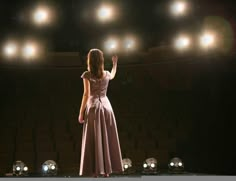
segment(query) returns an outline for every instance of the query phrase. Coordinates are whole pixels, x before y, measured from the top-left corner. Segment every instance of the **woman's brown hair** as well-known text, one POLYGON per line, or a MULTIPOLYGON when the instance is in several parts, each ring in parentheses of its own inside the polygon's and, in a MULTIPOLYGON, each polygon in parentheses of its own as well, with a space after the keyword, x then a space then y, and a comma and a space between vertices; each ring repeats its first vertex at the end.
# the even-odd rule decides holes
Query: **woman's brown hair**
POLYGON ((92 75, 99 79, 103 77, 104 65, 104 61, 103 52, 101 50, 97 49, 91 49, 88 54, 87 61, 88 66, 88 70, 90 71, 92 75))

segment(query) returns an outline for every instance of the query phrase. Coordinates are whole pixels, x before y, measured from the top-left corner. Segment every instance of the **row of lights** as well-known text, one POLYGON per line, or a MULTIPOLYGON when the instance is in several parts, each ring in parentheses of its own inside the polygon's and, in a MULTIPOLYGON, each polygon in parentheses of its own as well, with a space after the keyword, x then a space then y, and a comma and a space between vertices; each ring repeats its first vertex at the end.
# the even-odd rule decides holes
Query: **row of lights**
MULTIPOLYGON (((31 18, 34 24, 39 25, 48 25, 54 21, 55 17, 55 9, 52 8, 52 7, 44 5, 39 5, 38 7, 34 8, 31 14, 31 18)), ((118 15, 118 11, 117 8, 114 7, 114 5, 107 3, 103 3, 98 7, 96 12, 96 16, 99 21, 103 23, 106 22, 110 22, 110 21, 115 19, 118 15)), ((189 4, 188 6, 188 2, 185 1, 187 0, 174 0, 170 5, 170 12, 175 16, 183 16, 187 11, 189 4)))
MULTIPOLYGON (((96 14, 99 21, 104 23, 105 22, 109 22, 117 17, 117 12, 114 7, 110 4, 104 4, 100 6, 97 11, 97 14, 96 14)), ((176 17, 184 16, 187 12, 188 11, 189 3, 185 0, 175 0, 170 4, 169 9, 171 14, 176 17)))
MULTIPOLYGON (((45 161, 42 165, 42 175, 45 176, 56 176, 57 174, 58 168, 57 163, 53 160, 49 160, 45 161)), ((29 169, 25 163, 19 160, 17 161, 13 164, 13 176, 28 176, 28 173, 29 169)))
POLYGON ((41 48, 40 48, 39 44, 34 41, 28 41, 24 42, 20 47, 20 44, 15 41, 9 41, 4 45, 3 49, 3 53, 5 57, 5 58, 12 59, 18 58, 21 57, 26 60, 35 59, 39 57, 41 48))
MULTIPOLYGON (((38 57, 40 48, 39 44, 38 44, 34 42, 28 42, 24 43, 21 49, 21 52, 19 49, 19 45, 15 42, 11 41, 13 42, 8 42, 4 45, 3 50, 4 54, 6 58, 17 58, 20 56, 24 58, 25 59, 33 59, 38 57)), ((104 46, 107 52, 113 53, 119 51, 122 47, 126 52, 130 52, 134 50, 138 47, 137 38, 133 36, 128 36, 122 40, 118 38, 114 37, 109 38, 105 41, 104 46)), ((214 47, 216 38, 214 33, 207 32, 203 34, 202 34, 199 39, 199 45, 203 48, 208 50, 209 49, 214 47)), ((185 35, 181 35, 176 38, 174 42, 174 46, 177 50, 181 51, 186 50, 190 47, 192 42, 190 37, 185 35)))
MULTIPOLYGON (((9 42, 4 45, 3 51, 6 58, 15 58, 20 56, 26 59, 33 59, 38 58, 39 54, 39 42, 36 47, 36 43, 32 44, 33 43, 28 43, 22 47, 21 51, 19 51, 19 48, 15 42, 9 42)), ((126 52, 130 52, 134 50, 138 47, 138 43, 137 38, 131 35, 127 37, 122 40, 119 38, 111 37, 104 41, 104 45, 105 51, 112 53, 116 52, 123 50, 126 52)), ((53 21, 55 14, 53 9, 46 6, 39 6, 32 11, 32 18, 34 23, 38 25, 45 25, 49 24, 53 21)), ((114 19, 118 13, 114 7, 110 4, 102 4, 98 9, 96 14, 98 18, 101 22, 108 22, 114 19)), ((189 3, 185 0, 175 0, 170 5, 170 9, 171 13, 175 16, 181 16, 185 15, 188 9, 189 3)), ((186 50, 191 46, 192 41, 190 37, 185 35, 180 35, 182 36, 177 37, 174 42, 174 46, 177 50, 181 51, 186 50)), ((207 49, 215 47, 215 42, 216 38, 214 33, 208 33, 203 34, 200 38, 199 42, 201 47, 207 49)))
MULTIPOLYGON (((147 158, 143 163, 143 169, 142 173, 145 174, 156 174, 160 172, 160 166, 158 160, 154 158, 147 158)), ((168 164, 168 169, 169 173, 184 173, 184 165, 183 161, 179 158, 177 157, 173 157, 168 164)), ((132 163, 131 159, 127 158, 124 158, 122 161, 124 172, 124 173, 129 174, 127 173, 132 173, 132 163)))
MULTIPOLYGON (((7 41, 3 47, 3 54, 5 58, 10 59, 15 59, 20 57, 27 60, 32 59, 36 59, 41 55, 42 51, 42 45, 41 45, 35 41, 34 42, 30 41, 23 43, 21 47, 20 44, 15 41, 7 41)), ((122 39, 115 37, 110 37, 104 42, 104 46, 105 50, 109 53, 113 53, 119 51, 119 52, 122 50, 126 52, 131 52, 135 50, 138 47, 137 38, 133 36, 128 36, 123 39, 122 39)))
MULTIPOLYGON (((215 45, 216 37, 214 33, 210 32, 206 32, 202 34, 199 39, 199 45, 200 47, 208 50, 209 49, 214 47, 215 45)), ((181 35, 175 39, 174 43, 174 47, 178 50, 185 50, 189 48, 190 48, 192 41, 193 40, 189 37, 191 36, 181 35)))
MULTIPOLYGON (((154 158, 147 158, 143 163, 143 169, 142 173, 145 174, 156 174, 160 172, 160 166, 158 161, 154 158)), ((42 175, 45 176, 56 176, 58 171, 58 167, 57 163, 53 160, 46 160, 42 165, 42 175)), ((171 173, 183 173, 184 171, 184 165, 183 161, 179 158, 177 157, 175 157, 171 159, 168 165, 169 171, 171 173)), ((23 162, 19 160, 13 164, 13 175, 16 176, 28 176, 28 171, 29 169, 24 162, 23 162)), ((124 174, 128 174, 132 172, 129 171, 132 170, 132 163, 131 159, 127 158, 124 158, 122 161, 122 165, 124 170, 124 174)))
POLYGON ((129 35, 131 36, 128 36, 122 39, 120 38, 114 37, 110 37, 106 40, 104 44, 104 48, 105 48, 107 52, 112 52, 117 51, 122 49, 123 50, 129 52, 134 50, 138 47, 137 38, 133 36, 129 35))

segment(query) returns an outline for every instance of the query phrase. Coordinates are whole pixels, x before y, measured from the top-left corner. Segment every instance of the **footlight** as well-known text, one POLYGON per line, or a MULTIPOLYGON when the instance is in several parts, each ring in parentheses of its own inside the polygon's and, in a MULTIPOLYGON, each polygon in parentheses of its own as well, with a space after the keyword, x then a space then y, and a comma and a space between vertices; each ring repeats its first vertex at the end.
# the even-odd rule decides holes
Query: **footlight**
POLYGON ((28 174, 28 168, 25 163, 19 160, 17 162, 16 160, 13 164, 13 175, 16 176, 27 176, 28 174))
POLYGON ((55 176, 57 175, 58 167, 55 161, 52 160, 49 160, 45 161, 42 165, 42 172, 44 176, 55 176))
POLYGON ((169 172, 172 173, 183 173, 184 171, 184 164, 182 160, 180 158, 176 157, 174 159, 173 157, 170 161, 168 165, 169 169, 169 172))
POLYGON ((122 165, 124 170, 124 174, 129 174, 133 172, 132 169, 132 163, 131 159, 127 158, 124 158, 122 161, 122 165))
POLYGON ((143 173, 146 174, 157 174, 159 171, 159 166, 157 160, 154 158, 147 158, 143 163, 143 173))

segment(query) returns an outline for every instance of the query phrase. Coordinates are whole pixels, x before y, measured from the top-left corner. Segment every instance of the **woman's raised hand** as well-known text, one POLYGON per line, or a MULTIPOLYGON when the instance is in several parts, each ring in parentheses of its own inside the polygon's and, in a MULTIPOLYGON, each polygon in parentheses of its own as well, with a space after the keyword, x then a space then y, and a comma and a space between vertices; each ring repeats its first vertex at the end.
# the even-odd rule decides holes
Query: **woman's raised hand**
POLYGON ((118 60, 118 56, 117 55, 113 55, 112 58, 113 65, 116 64, 117 64, 118 60))

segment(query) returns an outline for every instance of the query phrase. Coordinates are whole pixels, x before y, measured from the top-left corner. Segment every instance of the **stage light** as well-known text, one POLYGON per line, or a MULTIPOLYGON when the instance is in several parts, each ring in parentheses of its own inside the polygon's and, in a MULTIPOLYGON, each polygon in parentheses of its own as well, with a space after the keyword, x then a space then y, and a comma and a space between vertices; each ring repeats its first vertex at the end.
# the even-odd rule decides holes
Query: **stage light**
POLYGON ((179 16, 184 15, 187 9, 187 3, 184 1, 182 0, 178 0, 180 1, 176 1, 171 4, 170 9, 171 13, 175 16, 179 16))
POLYGON ((22 49, 22 54, 23 58, 28 59, 33 59, 37 58, 38 54, 38 52, 39 48, 37 44, 32 42, 29 42, 25 43, 25 44, 22 49))
POLYGON ((109 21, 113 19, 115 15, 114 11, 115 11, 113 7, 113 6, 106 4, 104 4, 100 6, 97 11, 97 16, 100 21, 103 22, 109 21))
POLYGON ((8 58, 15 58, 17 56, 18 52, 18 47, 17 43, 13 42, 9 42, 7 43, 6 43, 3 49, 4 56, 8 58))
POLYGON ((173 157, 170 161, 168 165, 169 169, 169 172, 172 173, 183 173, 184 171, 184 164, 182 160, 180 158, 176 157, 174 159, 173 157))
POLYGON ((212 33, 206 32, 208 33, 204 33, 200 38, 200 44, 202 48, 207 48, 205 49, 211 48, 215 46, 215 37, 214 33, 212 33))
POLYGON ((49 24, 51 22, 52 18, 52 9, 51 11, 48 7, 44 6, 39 6, 41 7, 38 7, 34 10, 32 14, 32 18, 33 22, 37 25, 42 25, 49 24))
POLYGON ((118 51, 119 46, 119 42, 117 38, 109 38, 109 40, 108 38, 106 42, 105 40, 105 48, 108 52, 112 52, 113 53, 118 51))
POLYGON ((132 163, 131 159, 127 158, 124 158, 122 161, 122 166, 123 164, 124 171, 126 171, 132 167, 132 163))
POLYGON ((45 161, 42 165, 42 172, 44 176, 56 176, 57 174, 58 167, 55 161, 51 160, 49 160, 45 161))
POLYGON ((28 168, 25 164, 25 163, 19 160, 13 163, 13 175, 16 176, 27 176, 28 174, 28 168))
POLYGON ((185 50, 189 48, 191 41, 189 37, 187 36, 179 36, 179 37, 175 39, 174 45, 177 50, 185 50))
POLYGON ((135 49, 137 46, 137 42, 135 38, 131 36, 128 36, 124 38, 123 45, 126 51, 131 51, 135 50, 135 49))
POLYGON ((159 172, 159 166, 157 160, 154 158, 147 158, 143 163, 143 173, 146 174, 155 174, 159 172))
POLYGON ((130 158, 124 158, 122 161, 122 165, 124 170, 123 174, 127 175, 135 173, 135 171, 132 166, 132 162, 130 158))

